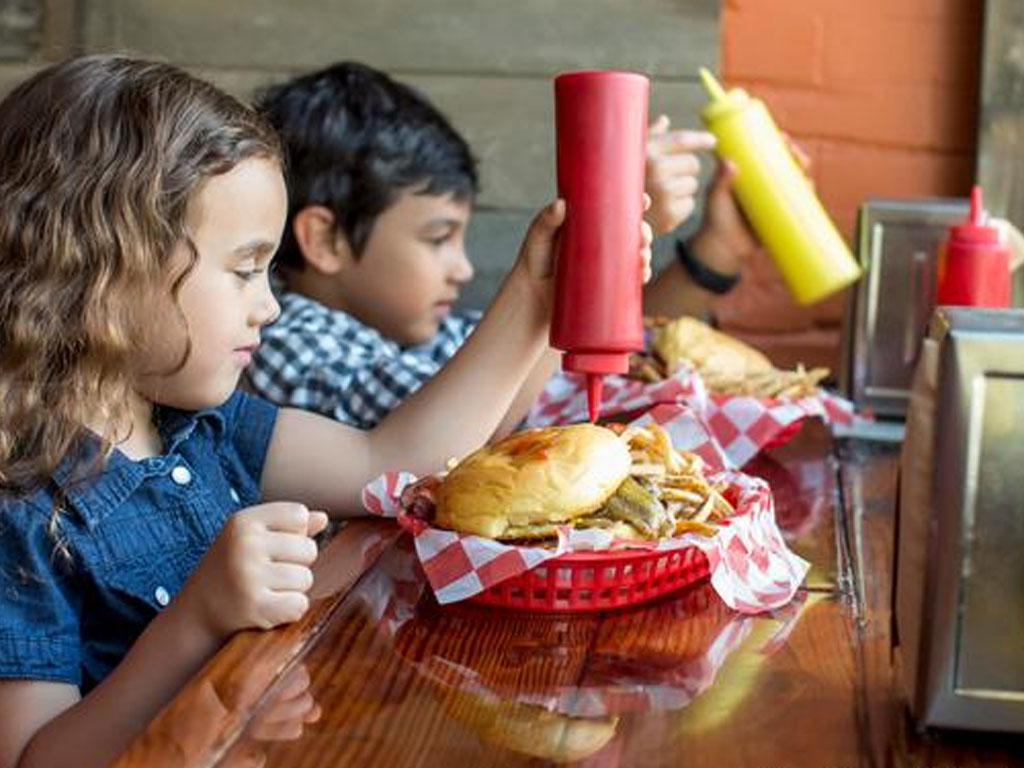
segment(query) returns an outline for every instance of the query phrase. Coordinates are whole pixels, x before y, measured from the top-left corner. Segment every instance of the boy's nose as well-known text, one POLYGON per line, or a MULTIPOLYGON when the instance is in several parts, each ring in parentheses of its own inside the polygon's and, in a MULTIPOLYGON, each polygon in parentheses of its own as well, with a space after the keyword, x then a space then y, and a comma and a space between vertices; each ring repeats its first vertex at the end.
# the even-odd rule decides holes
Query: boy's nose
POLYGON ((462 284, 470 281, 474 275, 474 269, 464 249, 460 249, 450 274, 451 281, 462 284))

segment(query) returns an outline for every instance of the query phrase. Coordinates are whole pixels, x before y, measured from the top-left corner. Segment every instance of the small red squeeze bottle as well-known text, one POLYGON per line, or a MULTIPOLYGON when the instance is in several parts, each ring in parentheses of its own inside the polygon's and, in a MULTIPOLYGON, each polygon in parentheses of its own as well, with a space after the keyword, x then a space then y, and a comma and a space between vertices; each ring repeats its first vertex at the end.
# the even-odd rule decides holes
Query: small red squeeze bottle
POLYGON ((555 300, 550 340, 551 346, 563 351, 562 368, 566 371, 586 374, 589 416, 593 423, 599 414, 604 374, 628 372, 630 352, 643 349, 642 276, 640 257, 649 83, 646 77, 634 73, 610 71, 583 71, 561 74, 554 80, 558 193, 566 201, 566 218, 560 232, 555 272, 555 300))
POLYGON ((1010 265, 1010 248, 998 228, 986 222, 980 186, 974 186, 971 193, 969 219, 964 223, 951 227, 947 238, 943 243, 939 261, 938 304, 998 308, 1010 307, 1011 296, 1010 265))

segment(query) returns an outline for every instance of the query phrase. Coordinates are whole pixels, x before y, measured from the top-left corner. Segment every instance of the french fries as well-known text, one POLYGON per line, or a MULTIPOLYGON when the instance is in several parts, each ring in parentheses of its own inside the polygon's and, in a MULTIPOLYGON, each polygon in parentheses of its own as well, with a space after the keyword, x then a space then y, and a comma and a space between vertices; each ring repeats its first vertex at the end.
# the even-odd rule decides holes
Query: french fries
POLYGON ((723 488, 709 483, 704 473, 704 462, 698 455, 674 449, 667 431, 655 424, 641 426, 620 427, 608 425, 620 432, 620 438, 628 444, 633 461, 631 475, 651 479, 650 490, 666 508, 675 522, 674 535, 691 532, 711 537, 716 531, 718 522, 735 514, 736 510, 722 495, 723 488))
POLYGON ((702 372, 705 383, 712 392, 724 394, 744 395, 765 398, 797 398, 815 394, 819 385, 829 374, 829 369, 820 367, 808 370, 801 364, 793 371, 777 369, 744 377, 738 377, 707 372, 702 372))

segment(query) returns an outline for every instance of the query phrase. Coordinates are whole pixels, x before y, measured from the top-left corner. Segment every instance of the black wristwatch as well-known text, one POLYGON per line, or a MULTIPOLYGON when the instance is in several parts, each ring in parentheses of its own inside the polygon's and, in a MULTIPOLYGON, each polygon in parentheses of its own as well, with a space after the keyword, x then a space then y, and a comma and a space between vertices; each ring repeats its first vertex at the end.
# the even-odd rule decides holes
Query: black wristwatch
POLYGON ((676 255, 683 268, 697 285, 717 295, 723 295, 733 289, 739 280, 739 274, 727 275, 710 268, 698 259, 684 240, 680 239, 676 241, 676 255))

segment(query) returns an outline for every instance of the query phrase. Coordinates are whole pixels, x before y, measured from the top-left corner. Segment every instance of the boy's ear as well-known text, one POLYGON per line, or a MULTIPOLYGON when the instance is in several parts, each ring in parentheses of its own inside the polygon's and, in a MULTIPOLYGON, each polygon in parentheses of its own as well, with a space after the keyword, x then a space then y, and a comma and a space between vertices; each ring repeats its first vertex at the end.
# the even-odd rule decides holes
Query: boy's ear
POLYGON ((327 275, 336 275, 355 261, 346 237, 335 230, 335 217, 328 207, 313 204, 302 209, 294 216, 292 225, 295 238, 306 264, 317 271, 327 275))

